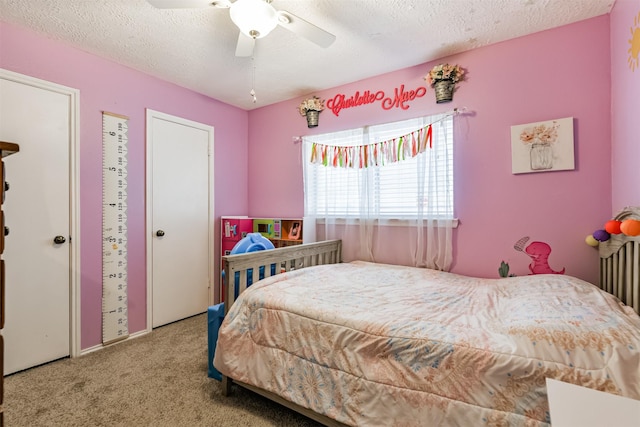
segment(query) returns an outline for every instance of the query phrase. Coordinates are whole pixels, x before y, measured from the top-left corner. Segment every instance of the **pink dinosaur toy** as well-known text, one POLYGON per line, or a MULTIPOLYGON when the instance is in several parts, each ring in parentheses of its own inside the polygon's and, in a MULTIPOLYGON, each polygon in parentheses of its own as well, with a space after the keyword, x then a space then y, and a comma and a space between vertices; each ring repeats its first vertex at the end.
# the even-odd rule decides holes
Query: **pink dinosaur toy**
POLYGON ((533 261, 529 266, 531 274, 564 274, 565 268, 560 271, 555 271, 549 266, 548 259, 551 252, 551 248, 547 243, 535 241, 531 243, 525 248, 525 252, 530 256, 533 261))

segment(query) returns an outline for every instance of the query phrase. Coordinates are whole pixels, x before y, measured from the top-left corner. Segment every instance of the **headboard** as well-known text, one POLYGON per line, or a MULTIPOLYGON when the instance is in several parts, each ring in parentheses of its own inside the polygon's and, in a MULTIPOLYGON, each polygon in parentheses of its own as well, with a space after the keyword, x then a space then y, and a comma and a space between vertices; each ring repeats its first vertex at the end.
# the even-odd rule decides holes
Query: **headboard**
MULTIPOLYGON (((624 234, 611 234, 609 239, 599 243, 600 269, 600 277, 599 284, 600 288, 614 295, 627 305, 633 307, 636 312, 640 314, 640 236, 628 236, 624 234)), ((614 219, 620 221, 628 219, 635 219, 640 220, 640 207, 625 207, 614 219)))

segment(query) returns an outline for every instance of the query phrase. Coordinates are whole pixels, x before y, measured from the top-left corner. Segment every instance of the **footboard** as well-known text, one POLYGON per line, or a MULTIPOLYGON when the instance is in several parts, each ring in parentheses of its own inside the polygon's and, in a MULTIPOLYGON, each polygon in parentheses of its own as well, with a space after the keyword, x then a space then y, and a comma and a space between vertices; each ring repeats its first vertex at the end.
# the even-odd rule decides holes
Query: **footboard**
POLYGON ((228 255, 223 257, 225 276, 229 284, 225 290, 225 315, 229 310, 237 296, 246 290, 249 282, 247 278, 251 277, 253 282, 257 281, 258 275, 266 277, 292 270, 317 265, 341 263, 341 240, 328 240, 320 242, 312 243, 234 255, 228 255))

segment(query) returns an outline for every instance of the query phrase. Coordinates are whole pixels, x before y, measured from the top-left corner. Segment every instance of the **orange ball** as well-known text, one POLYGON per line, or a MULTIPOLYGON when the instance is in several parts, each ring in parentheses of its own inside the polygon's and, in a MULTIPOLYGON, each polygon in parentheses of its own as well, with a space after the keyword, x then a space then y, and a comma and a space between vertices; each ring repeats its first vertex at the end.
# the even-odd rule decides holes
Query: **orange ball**
POLYGON ((628 219, 621 222, 620 228, 621 232, 628 236, 636 236, 640 235, 640 221, 633 219, 628 219))
POLYGON ((621 227, 621 221, 615 220, 611 220, 606 222, 604 228, 608 233, 613 234, 620 234, 621 232, 620 225, 621 227))

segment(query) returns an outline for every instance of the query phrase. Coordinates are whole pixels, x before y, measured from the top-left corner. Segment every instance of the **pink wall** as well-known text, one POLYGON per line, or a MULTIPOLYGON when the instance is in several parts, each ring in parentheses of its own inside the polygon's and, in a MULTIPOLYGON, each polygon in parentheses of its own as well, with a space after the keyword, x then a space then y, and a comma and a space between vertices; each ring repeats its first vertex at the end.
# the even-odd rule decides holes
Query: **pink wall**
MULTIPOLYGON (((303 189, 300 147, 292 142, 292 136, 322 133, 447 111, 455 107, 467 107, 471 114, 456 118, 454 166, 456 215, 461 223, 454 235, 454 272, 485 277, 498 277, 497 270, 502 259, 510 263, 512 274, 527 275, 530 258, 514 249, 514 243, 523 236, 550 244, 553 250, 549 260, 552 268, 593 282, 597 281, 597 252, 584 243, 585 236, 592 233, 610 214, 611 169, 610 70, 609 16, 605 15, 593 19, 467 52, 444 59, 316 93, 323 99, 329 99, 339 93, 350 95, 357 91, 382 90, 389 94, 403 83, 408 90, 424 85, 423 77, 434 64, 441 62, 457 63, 468 69, 468 80, 460 84, 452 103, 437 105, 430 87, 426 96, 411 103, 408 109, 383 110, 378 103, 345 110, 337 117, 328 110, 321 112, 319 128, 309 129, 296 108, 302 97, 249 112, 249 216, 299 216, 303 214, 303 189), (510 125, 574 116, 576 170, 513 175, 511 169, 510 125)), ((409 263, 409 258, 398 259, 407 246, 401 233, 387 229, 388 236, 381 242, 379 260, 409 263)))
POLYGON ((637 127, 640 107, 640 0, 617 0, 610 15, 611 35, 611 88, 612 106, 611 110, 612 144, 612 202, 611 215, 614 215, 626 206, 640 206, 640 168, 637 163, 640 158, 640 132, 637 127))
MULTIPOLYGON (((630 159, 638 158, 637 132, 633 134, 631 115, 638 111, 638 82, 627 66, 629 28, 637 11, 637 0, 618 0, 611 16, 611 44, 608 15, 528 36, 317 93, 325 100, 340 92, 351 96, 355 91, 382 90, 390 94, 403 83, 408 90, 425 85, 422 78, 435 63, 449 61, 469 69, 468 80, 460 84, 453 103, 437 105, 430 88, 425 97, 409 103, 411 108, 384 110, 377 104, 343 110, 338 118, 327 110, 320 115, 320 127, 310 130, 296 108, 301 98, 247 112, 83 52, 12 25, 0 22, 0 67, 81 90, 80 144, 82 348, 100 344, 101 306, 101 111, 106 110, 129 116, 129 265, 130 331, 144 330, 146 318, 144 211, 145 172, 144 121, 145 107, 215 126, 215 216, 246 214, 254 216, 301 216, 303 212, 303 190, 300 145, 293 142, 293 136, 327 132, 441 112, 464 106, 472 113, 456 119, 455 179, 457 216, 462 223, 455 233, 455 272, 495 278, 501 260, 509 261, 513 273, 526 275, 529 258, 513 249, 514 242, 525 235, 552 245, 551 267, 591 281, 597 281, 596 251, 584 244, 584 238, 621 206, 639 203, 640 186, 623 184, 640 181, 630 159), (510 125, 574 116, 576 169, 572 171, 511 175, 510 125), (612 194, 610 135, 613 135, 614 189, 612 194), (609 118, 612 97, 614 119, 609 118), (611 89, 611 72, 615 78, 611 89)), ((400 229, 387 229, 382 239, 380 259, 385 262, 408 263, 400 229)))
POLYGON ((101 203, 102 162, 101 111, 109 111, 129 116, 128 225, 128 262, 129 328, 131 333, 146 329, 145 186, 145 109, 148 108, 214 126, 215 217, 246 212, 248 208, 247 193, 247 138, 248 116, 247 112, 207 97, 43 37, 33 32, 5 23, 0 23, 0 67, 9 70, 74 88, 80 89, 80 145, 81 279, 81 345, 83 349, 99 344, 101 340, 101 295, 102 289, 101 268, 101 203))

